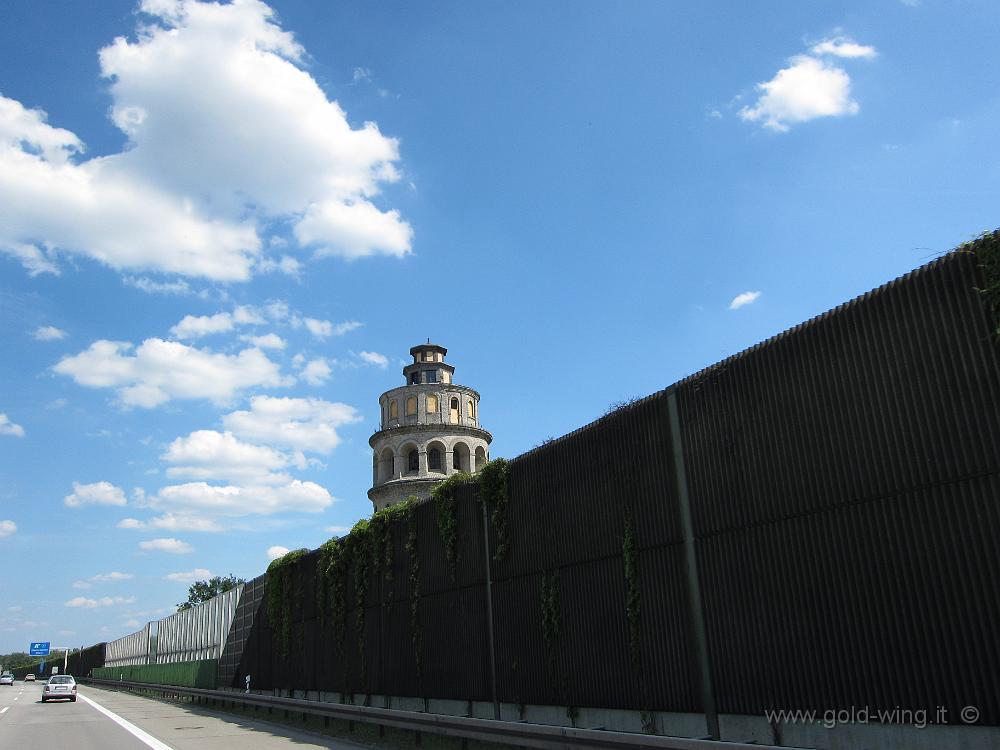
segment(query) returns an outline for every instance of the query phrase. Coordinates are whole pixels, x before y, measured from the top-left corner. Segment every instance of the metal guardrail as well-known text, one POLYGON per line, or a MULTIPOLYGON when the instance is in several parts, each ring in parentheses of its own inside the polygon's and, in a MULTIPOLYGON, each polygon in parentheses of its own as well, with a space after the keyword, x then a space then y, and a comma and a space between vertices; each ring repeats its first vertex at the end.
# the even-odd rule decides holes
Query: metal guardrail
POLYGON ((235 692, 88 678, 81 678, 80 683, 135 691, 202 698, 236 705, 253 706, 371 724, 422 733, 549 750, 569 750, 573 748, 587 748, 601 750, 791 750, 786 746, 780 747, 760 744, 637 734, 596 729, 583 729, 427 713, 235 692))

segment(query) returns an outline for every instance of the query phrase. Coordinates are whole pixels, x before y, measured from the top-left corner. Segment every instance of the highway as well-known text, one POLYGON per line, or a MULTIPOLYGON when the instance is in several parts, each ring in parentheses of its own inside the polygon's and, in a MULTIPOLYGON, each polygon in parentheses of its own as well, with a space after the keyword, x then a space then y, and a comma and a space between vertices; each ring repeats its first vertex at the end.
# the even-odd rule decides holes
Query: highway
POLYGON ((76 750, 263 750, 307 750, 325 748, 358 750, 367 746, 352 742, 326 738, 247 718, 213 713, 200 707, 173 704, 95 687, 79 686, 78 701, 41 702, 42 682, 28 683, 18 681, 12 686, 0 686, 0 748, 31 747, 76 750))

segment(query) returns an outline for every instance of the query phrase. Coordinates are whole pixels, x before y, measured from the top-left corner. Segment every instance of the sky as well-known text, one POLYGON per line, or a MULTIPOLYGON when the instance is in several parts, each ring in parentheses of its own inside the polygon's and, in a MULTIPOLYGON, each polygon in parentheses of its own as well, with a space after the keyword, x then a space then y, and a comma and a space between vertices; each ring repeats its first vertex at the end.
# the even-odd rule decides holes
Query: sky
POLYGON ((26 649, 30 640, 77 646, 117 638, 173 611, 192 581, 214 575, 254 577, 283 549, 315 547, 371 514, 369 436, 378 429, 380 393, 401 384, 409 347, 428 339, 447 347, 457 382, 477 388, 493 457, 511 457, 600 417, 612 403, 651 392, 865 292, 1000 224, 1000 70, 995 55, 1000 9, 993 1, 875 0, 868 2, 454 2, 107 0, 94 4, 8 0, 0 15, 0 653, 26 649))

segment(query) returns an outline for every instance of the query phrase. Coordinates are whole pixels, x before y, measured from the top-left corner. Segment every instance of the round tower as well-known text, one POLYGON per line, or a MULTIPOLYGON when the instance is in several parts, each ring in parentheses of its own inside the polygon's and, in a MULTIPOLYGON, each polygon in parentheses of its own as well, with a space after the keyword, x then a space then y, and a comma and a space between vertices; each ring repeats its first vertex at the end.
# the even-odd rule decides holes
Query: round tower
POLYGON ((490 433, 481 427, 479 419, 479 393, 473 389, 453 382, 454 367, 445 362, 446 348, 429 342, 409 349, 414 361, 402 369, 405 385, 387 391, 380 396, 381 417, 380 430, 371 436, 369 442, 373 450, 373 486, 367 493, 377 510, 414 496, 428 498, 434 485, 458 471, 473 472, 480 470, 489 459, 490 433))

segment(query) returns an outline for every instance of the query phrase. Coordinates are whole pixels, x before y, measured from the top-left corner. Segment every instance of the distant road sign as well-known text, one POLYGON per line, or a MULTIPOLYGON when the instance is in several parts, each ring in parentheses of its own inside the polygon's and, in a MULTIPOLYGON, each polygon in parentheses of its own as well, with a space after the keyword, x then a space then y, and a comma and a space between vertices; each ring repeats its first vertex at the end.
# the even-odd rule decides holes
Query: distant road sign
POLYGON ((34 656, 47 656, 50 652, 50 642, 32 642, 30 645, 29 655, 34 656))

